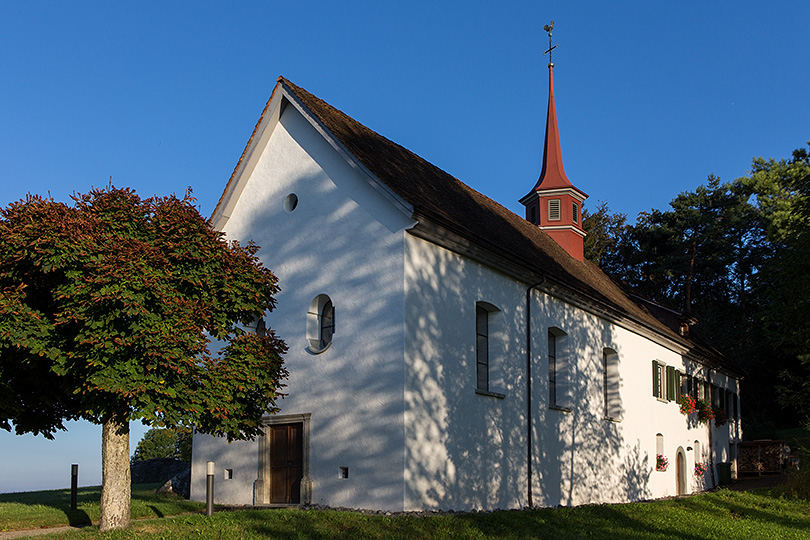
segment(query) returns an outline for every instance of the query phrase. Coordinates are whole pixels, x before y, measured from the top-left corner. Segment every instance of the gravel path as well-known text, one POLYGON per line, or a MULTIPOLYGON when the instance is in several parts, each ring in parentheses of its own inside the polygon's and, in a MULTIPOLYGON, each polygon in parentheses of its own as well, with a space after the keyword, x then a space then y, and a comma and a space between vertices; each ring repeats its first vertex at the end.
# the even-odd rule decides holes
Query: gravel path
POLYGON ((61 527, 42 528, 36 529, 20 530, 0 532, 0 540, 4 540, 28 537, 33 537, 47 534, 63 532, 77 529, 80 527, 63 526, 61 527))

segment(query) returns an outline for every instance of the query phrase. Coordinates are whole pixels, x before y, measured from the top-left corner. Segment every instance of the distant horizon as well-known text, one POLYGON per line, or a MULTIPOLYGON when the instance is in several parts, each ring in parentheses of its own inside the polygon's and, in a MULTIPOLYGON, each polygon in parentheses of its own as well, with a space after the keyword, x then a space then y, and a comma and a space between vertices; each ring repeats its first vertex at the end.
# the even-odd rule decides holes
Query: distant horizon
MULTIPOLYGON (((9 493, 65 489, 69 489, 71 484, 71 464, 79 464, 78 487, 88 487, 101 485, 101 426, 84 421, 64 422, 68 430, 55 433, 53 441, 40 436, 28 434, 18 436, 1 430, 4 434, 22 439, 16 442, 28 448, 30 453, 26 458, 33 461, 42 460, 38 476, 30 478, 30 470, 16 468, 12 470, 0 469, 0 493, 9 493), (97 450, 88 442, 94 438, 96 442, 97 450)), ((130 457, 132 456, 138 443, 149 428, 140 422, 130 422, 130 457)), ((0 464, 14 461, 15 456, 7 455, 4 449, 7 446, 5 442, 0 448, 0 464)))

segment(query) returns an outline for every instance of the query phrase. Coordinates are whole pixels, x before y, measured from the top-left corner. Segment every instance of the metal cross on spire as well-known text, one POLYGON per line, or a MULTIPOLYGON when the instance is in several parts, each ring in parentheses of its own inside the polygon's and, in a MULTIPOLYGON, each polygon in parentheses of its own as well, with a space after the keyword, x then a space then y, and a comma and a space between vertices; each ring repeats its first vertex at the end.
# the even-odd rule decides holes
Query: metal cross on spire
POLYGON ((552 51, 558 46, 556 45, 552 45, 552 32, 554 25, 553 19, 548 25, 544 25, 543 29, 548 33, 549 39, 549 49, 543 53, 549 55, 549 65, 553 65, 551 58, 552 51))

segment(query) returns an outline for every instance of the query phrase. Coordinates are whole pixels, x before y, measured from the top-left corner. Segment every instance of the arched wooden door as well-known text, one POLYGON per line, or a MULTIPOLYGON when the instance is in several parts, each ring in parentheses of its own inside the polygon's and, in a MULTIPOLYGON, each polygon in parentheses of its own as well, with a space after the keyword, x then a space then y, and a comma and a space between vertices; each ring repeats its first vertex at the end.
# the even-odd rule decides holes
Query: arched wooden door
POLYGON ((679 495, 686 494, 687 491, 686 486, 686 462, 683 450, 679 448, 676 455, 676 460, 677 494, 679 495))

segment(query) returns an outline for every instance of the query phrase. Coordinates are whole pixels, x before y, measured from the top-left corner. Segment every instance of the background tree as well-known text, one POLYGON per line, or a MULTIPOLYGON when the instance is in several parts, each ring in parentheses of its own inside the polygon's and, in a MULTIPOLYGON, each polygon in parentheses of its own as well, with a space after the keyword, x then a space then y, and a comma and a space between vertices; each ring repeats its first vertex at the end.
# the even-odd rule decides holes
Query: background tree
POLYGON ((137 419, 159 426, 195 425, 200 431, 235 439, 248 438, 259 434, 262 414, 275 412, 281 381, 286 375, 281 356, 287 347, 271 332, 244 331, 275 306, 276 278, 256 258, 257 246, 228 242, 194 209, 192 196, 140 199, 132 190, 111 187, 75 197, 73 206, 33 196, 0 209, 0 427, 50 436, 69 419, 84 419, 102 425, 102 488, 100 529, 125 527, 129 521, 129 421, 137 419), (213 354, 208 346, 211 337, 222 344, 213 354))
POLYGON ((587 234, 584 241, 584 255, 587 259, 605 269, 612 269, 618 257, 617 252, 625 239, 624 233, 627 229, 626 214, 612 213, 606 201, 599 201, 593 212, 582 208, 582 222, 583 228, 587 234))
POLYGON ((192 437, 193 433, 191 428, 183 426, 172 428, 153 428, 147 431, 137 445, 130 462, 143 461, 158 458, 171 458, 187 462, 191 462, 192 437))
POLYGON ((771 349, 771 358, 785 358, 780 363, 769 366, 770 370, 780 375, 782 384, 777 385, 781 402, 800 412, 810 428, 810 281, 807 277, 810 273, 810 156, 807 149, 801 148, 794 151, 791 159, 778 160, 758 158, 754 160, 751 176, 740 180, 752 193, 762 214, 771 248, 769 260, 757 277, 757 293, 761 301, 760 320, 771 349))
POLYGON ((600 204, 594 214, 597 246, 608 246, 590 255, 604 269, 653 300, 698 318, 693 335, 724 353, 747 372, 742 391, 757 400, 742 400, 748 436, 775 436, 763 429, 774 419, 796 424, 796 412, 803 412, 810 401, 810 280, 810 200, 810 168, 806 149, 798 149, 789 160, 754 158, 750 175, 727 183, 712 175, 694 191, 681 193, 670 204, 669 209, 641 213, 634 224, 615 227, 605 226, 608 209, 600 204), (794 404, 794 413, 786 414, 776 398, 780 392, 782 404, 794 404))

